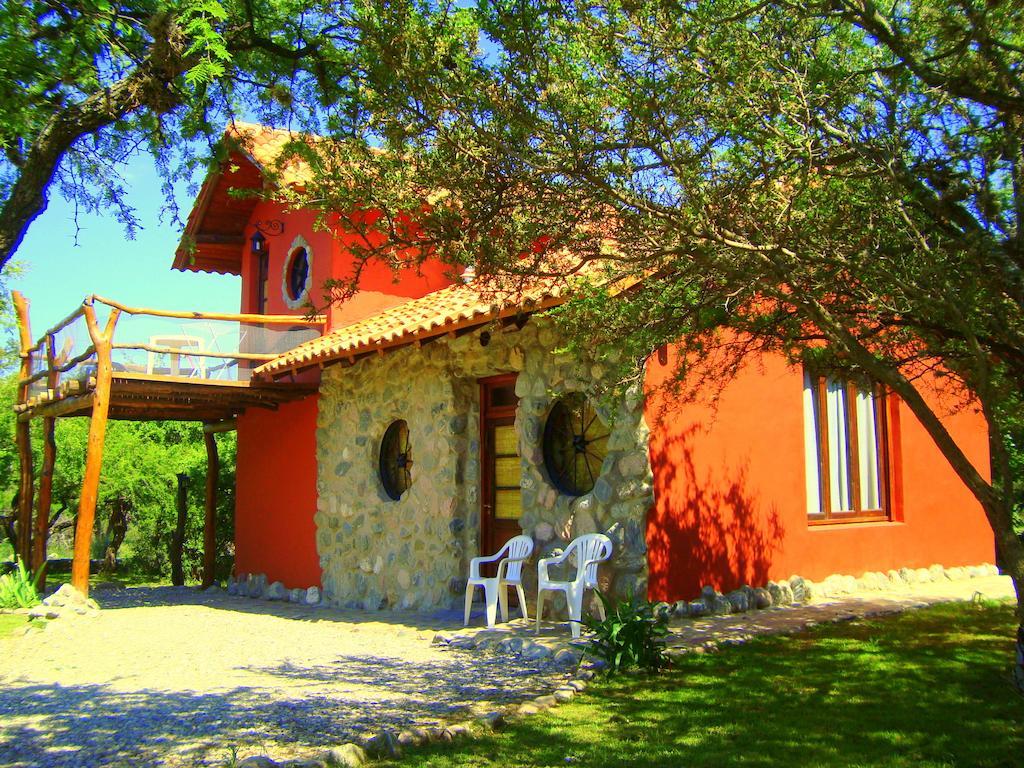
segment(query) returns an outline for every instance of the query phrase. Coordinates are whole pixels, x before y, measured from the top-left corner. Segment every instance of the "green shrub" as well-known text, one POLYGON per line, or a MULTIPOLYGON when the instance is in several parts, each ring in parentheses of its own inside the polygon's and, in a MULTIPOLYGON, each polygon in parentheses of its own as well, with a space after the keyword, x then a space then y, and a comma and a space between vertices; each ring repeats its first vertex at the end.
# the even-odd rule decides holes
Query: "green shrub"
POLYGON ((16 566, 13 571, 0 577, 0 609, 30 608, 40 603, 37 587, 42 570, 33 578, 22 561, 16 561, 16 566))
POLYGON ((664 638, 668 633, 667 622, 669 617, 663 612, 655 612, 655 604, 644 600, 628 599, 613 607, 609 599, 600 591, 596 592, 605 609, 606 617, 603 621, 589 615, 583 617, 582 624, 593 633, 586 650, 587 654, 605 662, 607 673, 612 674, 631 667, 652 672, 670 665, 664 638))

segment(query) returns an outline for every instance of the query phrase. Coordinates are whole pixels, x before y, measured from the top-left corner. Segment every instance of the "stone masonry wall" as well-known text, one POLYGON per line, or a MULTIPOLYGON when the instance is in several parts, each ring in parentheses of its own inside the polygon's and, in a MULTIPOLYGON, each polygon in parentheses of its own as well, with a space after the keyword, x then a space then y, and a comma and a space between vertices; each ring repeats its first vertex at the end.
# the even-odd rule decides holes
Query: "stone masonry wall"
MULTIPOLYGON (((638 393, 610 406, 594 399, 601 419, 612 428, 608 454, 593 491, 575 499, 557 491, 545 475, 541 444, 546 415, 559 395, 578 391, 593 394, 607 373, 599 364, 558 352, 560 340, 550 321, 535 318, 519 331, 489 328, 490 344, 480 345, 480 331, 363 360, 351 367, 329 366, 323 374, 317 435, 318 481, 317 541, 326 599, 342 606, 425 610, 459 605, 470 558, 479 553, 479 378, 516 371, 520 401, 516 422, 522 457, 522 528, 536 540, 535 560, 548 555, 581 533, 606 532, 616 545, 612 562, 602 570, 602 582, 616 594, 646 594, 645 520, 653 499, 647 430, 638 393), (379 445, 387 427, 400 417, 408 422, 413 463, 411 488, 397 502, 387 498, 378 476, 379 445)), ((529 568, 528 588, 535 582, 535 568, 529 568)))

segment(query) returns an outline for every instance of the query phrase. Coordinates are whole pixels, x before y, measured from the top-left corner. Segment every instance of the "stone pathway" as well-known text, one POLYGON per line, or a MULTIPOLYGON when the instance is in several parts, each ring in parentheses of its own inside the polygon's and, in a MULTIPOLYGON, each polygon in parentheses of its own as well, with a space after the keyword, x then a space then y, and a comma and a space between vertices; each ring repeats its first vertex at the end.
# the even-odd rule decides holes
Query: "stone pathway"
MULTIPOLYGON (((982 576, 976 578, 918 583, 901 587, 857 592, 804 604, 754 610, 742 613, 693 619, 673 619, 670 623, 671 632, 667 639, 670 653, 700 652, 720 646, 742 643, 757 635, 795 633, 822 623, 877 617, 944 602, 970 600, 976 598, 1001 600, 1015 597, 1012 582, 1008 576, 982 576)), ((493 629, 478 626, 438 633, 434 641, 459 650, 516 651, 528 657, 542 654, 558 658, 571 652, 578 656, 584 643, 571 641, 566 623, 542 622, 540 635, 534 633, 535 623, 514 619, 493 629)))
POLYGON ((24 636, 0 642, 0 767, 184 766, 222 765, 234 746, 240 756, 259 753, 278 758, 307 756, 384 727, 430 726, 465 719, 548 692, 567 681, 570 671, 549 658, 529 659, 510 654, 472 654, 430 643, 437 631, 460 625, 462 617, 353 612, 206 594, 187 588, 141 588, 93 593, 103 608, 98 617, 62 618, 24 636))

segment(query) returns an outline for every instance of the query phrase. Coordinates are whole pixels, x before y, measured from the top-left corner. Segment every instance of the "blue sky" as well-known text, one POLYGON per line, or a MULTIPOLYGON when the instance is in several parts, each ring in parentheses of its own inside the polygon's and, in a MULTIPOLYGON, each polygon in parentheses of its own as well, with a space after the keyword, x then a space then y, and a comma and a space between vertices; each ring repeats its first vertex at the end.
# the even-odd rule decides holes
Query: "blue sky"
MULTIPOLYGON (((202 273, 184 273, 169 269, 181 228, 166 217, 162 222, 158 213, 163 200, 158 176, 148 155, 130 160, 125 173, 141 226, 134 240, 127 240, 124 229, 111 214, 79 215, 77 238, 73 207, 55 193, 47 210, 31 226, 14 259, 24 266, 23 274, 11 280, 10 288, 22 291, 30 301, 32 333, 34 338, 72 311, 86 295, 97 294, 129 305, 159 308, 235 312, 239 311, 240 278, 202 273)), ((191 207, 191 197, 182 188, 178 201, 183 217, 191 207)))

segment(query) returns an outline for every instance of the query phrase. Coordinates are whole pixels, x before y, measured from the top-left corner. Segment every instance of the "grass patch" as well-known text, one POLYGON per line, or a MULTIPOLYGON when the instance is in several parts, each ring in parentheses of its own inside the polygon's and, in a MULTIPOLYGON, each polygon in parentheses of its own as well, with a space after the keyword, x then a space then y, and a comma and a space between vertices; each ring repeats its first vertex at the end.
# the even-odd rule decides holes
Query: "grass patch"
POLYGON ((1015 621, 1009 604, 949 604, 883 619, 824 626, 796 636, 765 638, 715 654, 687 656, 670 672, 653 677, 632 677, 603 681, 558 711, 527 718, 499 733, 450 745, 436 745, 408 751, 401 766, 625 766, 884 766, 892 768, 974 766, 1020 766, 1024 749, 1024 701, 1009 682, 1015 621))
MULTIPOLYGON (((134 567, 129 563, 121 565, 115 573, 110 574, 90 573, 90 590, 102 583, 117 583, 126 587, 147 586, 162 586, 170 583, 169 579, 134 567)), ((51 565, 47 572, 47 592, 54 590, 64 583, 71 583, 71 572, 69 567, 63 569, 55 568, 51 565)))

